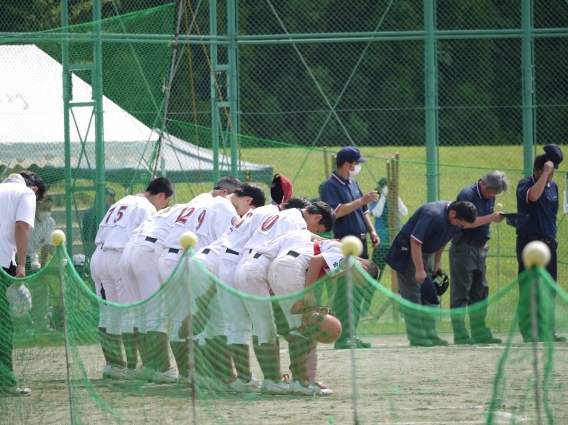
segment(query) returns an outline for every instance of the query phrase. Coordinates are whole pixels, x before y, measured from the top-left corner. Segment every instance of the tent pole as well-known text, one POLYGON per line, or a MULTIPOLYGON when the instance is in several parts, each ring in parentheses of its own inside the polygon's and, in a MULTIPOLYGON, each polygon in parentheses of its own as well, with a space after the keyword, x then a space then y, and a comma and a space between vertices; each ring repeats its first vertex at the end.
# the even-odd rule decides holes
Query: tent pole
POLYGON ((165 86, 165 98, 163 116, 160 134, 159 135, 157 153, 155 160, 153 174, 152 178, 155 178, 161 161, 160 155, 161 153, 161 148, 164 138, 164 134, 168 118, 169 101, 170 99, 171 89, 175 72, 175 68, 178 46, 179 32, 181 23, 181 19, 183 14, 184 0, 179 0, 178 13, 175 30, 174 40, 172 43, 173 48, 170 65, 170 69, 167 88, 165 86))

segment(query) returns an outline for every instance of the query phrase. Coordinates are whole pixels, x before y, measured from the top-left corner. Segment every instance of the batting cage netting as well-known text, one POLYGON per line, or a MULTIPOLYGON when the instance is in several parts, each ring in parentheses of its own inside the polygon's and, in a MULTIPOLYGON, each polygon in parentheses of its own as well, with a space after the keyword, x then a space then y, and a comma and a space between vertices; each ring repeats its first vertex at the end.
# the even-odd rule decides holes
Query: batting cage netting
POLYGON ((556 279, 540 266, 520 273, 515 218, 490 224, 487 243, 455 238, 441 253, 441 267, 448 277, 433 275, 432 257, 425 258, 426 283, 413 288, 416 303, 410 303, 399 275, 385 260, 396 236, 415 211, 430 201, 454 201, 462 190, 497 170, 509 180, 494 202, 505 213, 518 213, 517 184, 532 173, 533 159, 549 144, 566 145, 568 8, 566 0, 436 2, 431 0, 272 2, 179 0, 4 0, 0 5, 0 183, 23 170, 36 171, 46 184, 48 197, 38 204, 24 280, 0 272, 0 360, 0 424, 297 424, 566 423, 568 342, 568 241, 565 161, 556 171, 557 193, 556 238, 544 238, 558 267, 556 279), (368 214, 382 242, 374 249, 368 234, 365 244, 372 263, 356 257, 357 243, 340 245, 330 232, 318 232, 323 242, 279 238, 235 252, 220 244, 204 245, 198 229, 205 216, 194 215, 196 236, 172 237, 166 246, 154 236, 141 235, 123 251, 94 244, 100 222, 124 218, 123 209, 108 210, 124 197, 143 192, 152 178, 165 177, 172 183, 173 199, 156 214, 167 221, 174 210, 184 224, 194 210, 175 209, 202 195, 224 190, 216 184, 227 175, 264 189, 266 204, 282 204, 273 193, 275 175, 288 182, 286 197, 320 211, 324 184, 336 168, 338 151, 352 144, 366 160, 356 178, 362 195, 376 190, 379 199, 368 204, 368 214), (467 266, 477 284, 468 301, 455 292, 467 266), (119 279, 146 282, 135 293, 104 284, 119 279), (60 233, 50 245, 52 229, 64 230, 65 244, 60 233), (463 263, 449 259, 467 248, 463 263), (124 296, 144 301, 113 303, 124 296))
MULTIPOLYGON (((528 270, 517 279, 508 283, 486 301, 465 309, 447 309, 445 295, 440 306, 425 307, 405 301, 371 276, 352 256, 312 287, 319 305, 331 308, 302 314, 296 302, 305 298, 306 291, 265 298, 238 293, 209 273, 204 253, 195 256, 190 248, 172 267, 172 276, 144 302, 127 306, 109 303, 95 296, 92 281, 82 264, 74 264, 62 244, 44 269, 24 280, 6 283, 21 294, 10 299, 10 312, 14 327, 13 370, 20 385, 33 389, 31 397, 3 397, 0 407, 3 422, 33 424, 168 423, 228 424, 312 422, 321 423, 539 423, 562 423, 566 413, 565 344, 554 342, 553 319, 560 336, 566 327, 568 296, 541 267, 528 270), (358 316, 357 335, 372 347, 340 347, 323 343, 337 338, 336 316, 344 323, 358 316), (404 322, 410 335, 423 327, 420 323, 434 323, 440 339, 449 341, 450 346, 409 347, 404 322), (466 324, 473 338, 480 338, 491 327, 494 340, 462 345, 454 344, 451 338, 452 321, 467 316, 466 324), (227 337, 225 315, 219 304, 231 306, 231 312, 242 306, 254 323, 252 328, 233 326, 227 337), (518 330, 519 316, 529 320, 530 336, 536 336, 534 342, 523 342, 518 330), (303 393, 296 380, 317 384, 319 389, 303 393), (359 316, 359 306, 374 292, 368 311, 359 316), (273 321, 259 322, 255 319, 266 310, 273 321), (31 295, 31 309, 26 303, 25 286, 31 295), (278 336, 270 340, 271 324, 278 336), (517 313, 520 286, 522 303, 517 313), (116 363, 111 367, 105 358, 116 363), (341 310, 347 304, 355 307, 341 310)), ((283 294, 287 285, 297 288, 293 263, 280 261, 281 256, 268 267, 268 279, 275 292, 283 294)), ((244 321, 235 314, 233 325, 244 321)))

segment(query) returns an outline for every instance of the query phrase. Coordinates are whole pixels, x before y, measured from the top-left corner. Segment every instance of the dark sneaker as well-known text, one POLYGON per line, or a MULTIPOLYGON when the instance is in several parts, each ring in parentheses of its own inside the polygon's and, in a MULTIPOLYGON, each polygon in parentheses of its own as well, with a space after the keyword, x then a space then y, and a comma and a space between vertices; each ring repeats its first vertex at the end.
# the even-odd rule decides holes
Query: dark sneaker
POLYGON ((473 345, 476 343, 473 339, 468 337, 469 338, 466 338, 454 339, 454 344, 459 345, 473 345))
POLYGON ((339 339, 341 340, 337 340, 334 345, 334 349, 351 349, 352 344, 350 339, 339 339))
POLYGON ((366 342, 362 341, 359 337, 355 337, 354 340, 355 343, 357 348, 369 348, 371 347, 371 343, 366 342))
POLYGON ((428 338, 431 342, 433 346, 445 346, 449 345, 448 342, 442 339, 437 336, 433 337, 428 338))
POLYGON ((433 346, 433 342, 430 339, 426 338, 416 338, 418 339, 414 339, 410 340, 410 346, 429 347, 433 346))
POLYGON ((557 334, 554 334, 554 342, 567 342, 567 338, 562 336, 558 336, 557 334))

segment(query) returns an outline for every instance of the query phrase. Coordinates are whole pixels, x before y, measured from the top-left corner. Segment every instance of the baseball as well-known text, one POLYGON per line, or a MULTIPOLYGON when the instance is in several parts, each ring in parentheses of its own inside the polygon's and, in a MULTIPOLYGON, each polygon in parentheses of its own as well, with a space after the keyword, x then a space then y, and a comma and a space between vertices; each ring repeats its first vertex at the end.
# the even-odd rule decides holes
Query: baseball
POLYGON ((198 239, 194 232, 190 232, 189 231, 184 233, 180 236, 180 244, 184 250, 186 250, 190 247, 194 248, 197 245, 198 239))
POLYGON ((500 212, 498 211, 502 211, 503 207, 502 203, 497 203, 494 208, 494 210, 500 212))
POLYGON ((361 239, 354 236, 345 236, 341 241, 342 247, 342 251, 345 256, 353 255, 358 256, 363 252, 363 247, 361 239))
POLYGON ((51 240, 54 246, 58 246, 66 240, 66 236, 64 232, 62 230, 58 229, 52 232, 51 236, 51 240))
POLYGON ((546 244, 540 241, 532 241, 523 248, 522 255, 522 259, 524 264, 526 268, 531 268, 535 266, 540 267, 545 267, 549 263, 551 256, 550 251, 546 244))

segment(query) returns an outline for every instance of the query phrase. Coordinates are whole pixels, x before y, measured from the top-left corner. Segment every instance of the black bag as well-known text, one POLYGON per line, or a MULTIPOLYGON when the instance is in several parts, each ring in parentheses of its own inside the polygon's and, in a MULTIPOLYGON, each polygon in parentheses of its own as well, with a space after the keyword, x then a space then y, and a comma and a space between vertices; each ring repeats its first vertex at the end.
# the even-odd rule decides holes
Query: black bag
POLYGON ((405 270, 411 257, 410 246, 410 242, 408 237, 399 232, 396 236, 385 258, 385 261, 393 270, 401 272, 405 270))

